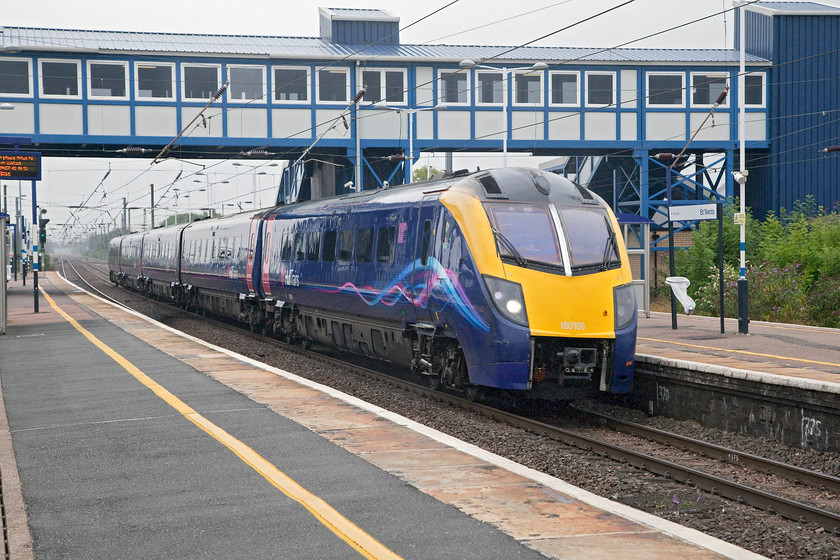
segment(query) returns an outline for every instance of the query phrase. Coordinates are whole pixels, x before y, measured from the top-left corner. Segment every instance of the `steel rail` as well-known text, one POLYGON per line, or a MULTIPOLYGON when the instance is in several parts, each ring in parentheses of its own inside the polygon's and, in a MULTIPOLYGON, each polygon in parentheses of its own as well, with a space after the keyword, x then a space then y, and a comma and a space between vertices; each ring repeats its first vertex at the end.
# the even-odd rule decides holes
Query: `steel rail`
POLYGON ((766 474, 775 474, 798 484, 804 484, 818 489, 840 494, 840 478, 831 475, 794 466, 711 443, 683 436, 655 428, 581 409, 576 409, 586 414, 597 418, 607 426, 615 430, 677 448, 717 459, 735 465, 748 466, 766 474))

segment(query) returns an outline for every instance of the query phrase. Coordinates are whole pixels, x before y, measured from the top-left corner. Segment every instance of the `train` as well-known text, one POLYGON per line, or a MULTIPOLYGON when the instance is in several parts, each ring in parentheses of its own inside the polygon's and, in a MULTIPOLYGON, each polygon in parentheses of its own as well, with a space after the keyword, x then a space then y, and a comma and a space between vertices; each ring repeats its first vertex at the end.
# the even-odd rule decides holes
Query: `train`
POLYGON ((319 344, 384 361, 426 378, 430 387, 460 391, 473 400, 501 393, 519 398, 561 401, 599 393, 626 394, 632 390, 638 312, 626 246, 614 213, 599 196, 564 177, 530 168, 504 168, 452 174, 421 182, 272 207, 129 234, 111 239, 108 259, 111 282, 200 313, 228 319, 269 336, 304 345, 319 344))

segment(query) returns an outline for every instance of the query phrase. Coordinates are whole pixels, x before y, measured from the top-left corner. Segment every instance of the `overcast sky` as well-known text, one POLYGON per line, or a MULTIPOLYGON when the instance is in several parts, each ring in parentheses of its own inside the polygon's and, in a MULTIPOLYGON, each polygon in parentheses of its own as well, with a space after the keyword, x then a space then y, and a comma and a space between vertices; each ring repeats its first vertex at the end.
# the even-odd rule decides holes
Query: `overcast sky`
MULTIPOLYGON (((400 18, 401 43, 475 44, 515 46, 526 43, 618 5, 614 11, 548 37, 534 45, 611 47, 731 8, 731 0, 636 0, 622 6, 624 0, 519 0, 515 2, 497 2, 485 0, 411 0, 251 0, 244 2, 213 0, 147 0, 139 3, 108 0, 30 0, 25 2, 6 0, 0 13, 0 25, 10 26, 189 33, 269 35, 314 37, 319 35, 318 7, 384 8, 400 18)), ((84 203, 109 168, 108 160, 52 159, 44 161, 44 178, 38 185, 39 202, 50 211, 51 225, 65 222, 70 211, 62 206, 84 203)), ((728 13, 627 46, 655 48, 732 48, 735 17, 728 13)), ((104 187, 111 199, 134 198, 147 191, 150 183, 165 184, 173 180, 182 164, 166 163, 149 170, 148 161, 115 160, 104 187)), ((255 177, 245 176, 216 187, 215 201, 240 195, 239 202, 250 199, 255 177)), ((492 155, 471 159, 456 157, 455 168, 500 165, 492 155)), ((255 178, 264 205, 275 198, 267 175, 255 178)), ((221 173, 210 180, 221 181, 222 175, 240 171, 226 163, 215 169, 221 173)), ((206 192, 192 194, 191 208, 207 204, 206 192)), ((419 162, 442 166, 442 159, 422 157, 419 162)), ((840 6, 840 0, 821 0, 823 4, 840 6)), ((19 187, 12 181, 8 188, 15 196, 19 187)), ((102 188, 89 202, 100 202, 102 188)), ((136 213, 133 225, 140 225, 140 213, 136 213)), ((511 153, 510 164, 519 163, 511 153)), ((14 202, 9 202, 10 214, 14 209, 14 202)), ((180 209, 187 211, 183 198, 180 209)))

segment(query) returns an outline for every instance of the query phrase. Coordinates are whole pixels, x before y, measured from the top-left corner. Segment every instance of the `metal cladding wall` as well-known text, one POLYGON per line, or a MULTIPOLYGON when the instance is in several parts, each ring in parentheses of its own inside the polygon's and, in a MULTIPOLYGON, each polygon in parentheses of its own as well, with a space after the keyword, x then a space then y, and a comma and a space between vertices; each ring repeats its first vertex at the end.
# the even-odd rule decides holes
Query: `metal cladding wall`
POLYGON ((769 15, 747 12, 747 49, 751 54, 772 58, 773 66, 768 75, 768 107, 770 151, 768 155, 752 158, 751 164, 756 173, 748 183, 747 203, 756 217, 762 218, 771 210, 777 213, 783 208, 791 210, 797 201, 804 201, 809 194, 820 205, 829 210, 840 204, 840 153, 824 154, 820 151, 827 146, 840 144, 840 31, 840 14, 812 15, 769 15), (766 32, 772 24, 772 33, 766 32))

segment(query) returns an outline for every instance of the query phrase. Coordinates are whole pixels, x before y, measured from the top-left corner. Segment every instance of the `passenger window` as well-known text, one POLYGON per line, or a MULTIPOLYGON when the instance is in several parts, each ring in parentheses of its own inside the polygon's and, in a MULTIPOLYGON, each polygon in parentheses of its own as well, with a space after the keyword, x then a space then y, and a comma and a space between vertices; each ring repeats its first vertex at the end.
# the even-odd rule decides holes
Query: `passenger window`
POLYGON ((421 251, 421 265, 426 267, 428 260, 429 252, 431 240, 431 220, 425 220, 423 228, 421 251))
POLYGON ((320 232, 310 232, 307 236, 307 260, 312 261, 319 261, 320 245, 320 232))
POLYGON ((365 228, 358 231, 356 246, 356 262, 371 262, 373 253, 374 230, 371 228, 365 228))
POLYGON ((300 261, 304 260, 305 253, 304 240, 304 234, 301 232, 296 232, 294 238, 294 261, 300 261))
POLYGON ((288 233, 284 233, 283 236, 281 246, 281 260, 286 261, 291 260, 292 250, 292 241, 291 237, 288 233))
POLYGON ((379 228, 376 249, 376 263, 389 263, 393 261, 395 242, 395 226, 379 228))
POLYGON ((338 260, 348 262, 352 260, 353 248, 355 237, 355 230, 342 230, 340 236, 339 241, 338 260))
POLYGON ((335 259, 335 255, 337 236, 337 232, 334 230, 324 232, 323 241, 322 260, 325 262, 333 262, 335 259))

